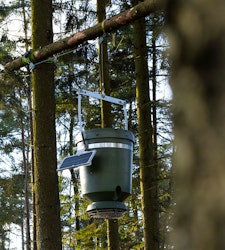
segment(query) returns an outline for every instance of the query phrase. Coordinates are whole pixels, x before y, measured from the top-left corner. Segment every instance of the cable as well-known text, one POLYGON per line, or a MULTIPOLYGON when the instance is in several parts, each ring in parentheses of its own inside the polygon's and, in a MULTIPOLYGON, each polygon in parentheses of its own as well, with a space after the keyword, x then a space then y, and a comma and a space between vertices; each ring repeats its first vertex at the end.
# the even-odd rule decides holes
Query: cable
MULTIPOLYGON (((58 59, 59 58, 72 53, 75 53, 76 51, 79 47, 76 47, 78 48, 56 55, 55 55, 44 60, 40 61, 36 63, 34 63, 34 52, 35 51, 31 50, 28 52, 26 52, 22 58, 22 63, 23 61, 24 65, 28 64, 31 71, 35 68, 35 66, 45 63, 56 63, 58 59)), ((89 44, 85 45, 81 47, 89 46, 89 44)))

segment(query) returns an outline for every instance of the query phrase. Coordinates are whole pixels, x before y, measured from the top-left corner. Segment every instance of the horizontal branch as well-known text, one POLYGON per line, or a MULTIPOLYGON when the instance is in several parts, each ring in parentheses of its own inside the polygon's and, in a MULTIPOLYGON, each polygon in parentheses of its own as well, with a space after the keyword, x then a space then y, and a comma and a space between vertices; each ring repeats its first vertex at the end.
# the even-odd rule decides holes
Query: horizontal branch
MULTIPOLYGON (((33 63, 41 61, 46 59, 52 56, 65 50, 76 48, 80 44, 88 40, 92 40, 104 34, 102 33, 109 33, 131 23, 138 19, 146 16, 158 10, 162 10, 165 4, 166 0, 146 0, 140 3, 134 7, 128 10, 110 18, 103 21, 103 23, 99 23, 82 31, 78 32, 71 36, 57 41, 43 47, 32 52, 32 61, 33 63)), ((26 60, 22 57, 20 57, 10 62, 6 63, 5 68, 6 71, 12 71, 17 70, 22 67, 26 64, 26 60)))

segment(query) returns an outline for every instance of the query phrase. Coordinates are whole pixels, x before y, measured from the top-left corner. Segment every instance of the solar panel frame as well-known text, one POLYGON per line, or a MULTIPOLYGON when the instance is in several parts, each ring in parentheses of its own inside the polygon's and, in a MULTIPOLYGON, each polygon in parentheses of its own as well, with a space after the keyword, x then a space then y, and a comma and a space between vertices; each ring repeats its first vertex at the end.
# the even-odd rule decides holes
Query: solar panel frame
POLYGON ((66 157, 64 159, 57 169, 57 171, 66 170, 64 169, 78 168, 82 166, 89 166, 92 164, 92 160, 95 155, 96 151, 97 150, 92 150, 90 151, 79 151, 74 155, 66 157))

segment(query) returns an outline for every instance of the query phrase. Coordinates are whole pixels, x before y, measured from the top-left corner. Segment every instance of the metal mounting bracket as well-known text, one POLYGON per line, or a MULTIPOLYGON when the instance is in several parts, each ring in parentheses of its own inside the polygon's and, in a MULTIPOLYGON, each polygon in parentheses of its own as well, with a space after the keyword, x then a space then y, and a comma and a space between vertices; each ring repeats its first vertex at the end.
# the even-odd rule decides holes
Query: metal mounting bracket
POLYGON ((108 96, 103 94, 98 94, 100 93, 93 92, 86 90, 79 89, 78 92, 78 119, 80 131, 82 131, 82 123, 81 106, 81 97, 82 95, 91 97, 97 99, 102 100, 119 105, 123 106, 124 115, 125 125, 125 129, 128 130, 128 120, 127 116, 126 101, 113 97, 108 96))

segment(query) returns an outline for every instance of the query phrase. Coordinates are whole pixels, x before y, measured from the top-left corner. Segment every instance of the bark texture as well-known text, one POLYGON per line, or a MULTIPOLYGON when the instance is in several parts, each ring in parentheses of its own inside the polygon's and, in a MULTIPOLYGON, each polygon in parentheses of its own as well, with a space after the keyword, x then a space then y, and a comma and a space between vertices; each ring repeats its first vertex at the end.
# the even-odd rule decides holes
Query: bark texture
MULTIPOLYGON (((34 142, 34 184, 36 215, 36 230, 37 250, 61 250, 61 235, 60 212, 57 174, 56 169, 57 162, 56 157, 56 146, 55 123, 55 110, 54 87, 54 70, 52 64, 42 64, 34 69, 32 76, 33 98, 34 122, 33 126, 34 142)), ((40 0, 34 0, 31 2, 32 10, 32 43, 33 47, 37 47, 44 46, 52 42, 52 6, 51 0, 42 1, 40 0)))
POLYGON ((138 130, 139 152, 140 157, 139 161, 140 169, 140 183, 142 199, 142 211, 144 234, 144 250, 155 250, 159 249, 158 228, 158 212, 157 173, 153 158, 153 148, 152 137, 153 133, 152 129, 151 112, 151 108, 149 83, 148 62, 147 60, 148 56, 146 42, 146 35, 145 22, 144 18, 134 22, 134 48, 135 60, 136 82, 137 113, 138 115, 138 130))

